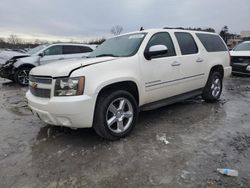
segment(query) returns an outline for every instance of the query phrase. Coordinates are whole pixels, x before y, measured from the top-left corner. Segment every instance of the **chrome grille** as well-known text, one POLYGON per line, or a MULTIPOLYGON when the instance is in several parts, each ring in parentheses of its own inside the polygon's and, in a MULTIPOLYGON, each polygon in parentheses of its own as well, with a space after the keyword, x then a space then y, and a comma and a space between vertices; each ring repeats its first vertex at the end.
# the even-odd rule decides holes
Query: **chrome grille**
POLYGON ((30 75, 29 78, 30 81, 33 82, 45 84, 51 84, 52 82, 52 81, 51 77, 42 77, 30 75))
POLYGON ((30 75, 29 78, 29 88, 31 93, 35 96, 43 98, 50 98, 51 96, 52 78, 50 77, 45 77, 30 75))
POLYGON ((232 63, 250 63, 250 57, 244 56, 232 56, 231 59, 232 63))

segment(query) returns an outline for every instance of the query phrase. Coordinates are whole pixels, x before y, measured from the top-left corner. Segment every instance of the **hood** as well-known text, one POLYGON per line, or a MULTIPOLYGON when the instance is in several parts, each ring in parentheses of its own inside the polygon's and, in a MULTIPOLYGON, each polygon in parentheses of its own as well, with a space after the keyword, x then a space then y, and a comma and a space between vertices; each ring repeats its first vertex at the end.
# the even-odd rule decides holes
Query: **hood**
POLYGON ((250 56, 250 51, 230 51, 230 55, 233 56, 244 56, 242 57, 246 56, 250 56))
POLYGON ((30 73, 31 75, 42 76, 58 77, 62 77, 69 76, 72 71, 73 70, 82 67, 94 64, 108 62, 106 61, 111 61, 119 58, 117 57, 99 57, 101 58, 96 58, 76 59, 68 60, 58 61, 44 65, 33 68, 30 73))
POLYGON ((29 56, 29 54, 26 54, 14 51, 0 51, 0 64, 3 64, 7 62, 5 61, 11 60, 18 59, 20 58, 29 56))

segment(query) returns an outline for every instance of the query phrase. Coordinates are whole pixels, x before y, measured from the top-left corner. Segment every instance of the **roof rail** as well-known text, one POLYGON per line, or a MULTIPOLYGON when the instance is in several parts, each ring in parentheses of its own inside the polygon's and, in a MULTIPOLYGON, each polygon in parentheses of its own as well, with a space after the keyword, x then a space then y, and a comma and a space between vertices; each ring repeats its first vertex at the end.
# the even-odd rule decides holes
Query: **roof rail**
POLYGON ((176 29, 185 30, 185 28, 181 27, 165 27, 162 29, 176 29))

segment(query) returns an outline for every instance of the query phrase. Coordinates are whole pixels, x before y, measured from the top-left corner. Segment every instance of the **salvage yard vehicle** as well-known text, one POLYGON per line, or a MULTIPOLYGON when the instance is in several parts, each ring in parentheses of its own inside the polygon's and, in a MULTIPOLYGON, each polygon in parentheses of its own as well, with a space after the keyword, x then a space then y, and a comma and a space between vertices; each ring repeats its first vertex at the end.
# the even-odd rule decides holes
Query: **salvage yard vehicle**
POLYGON ((231 60, 232 72, 233 74, 250 75, 250 41, 245 41, 236 46, 232 51, 230 51, 231 56, 231 60))
POLYGON ((75 128, 82 128, 93 127, 97 134, 106 139, 115 140, 126 136, 131 132, 135 125, 140 110, 150 110, 174 103, 195 96, 202 95, 203 99, 208 102, 214 102, 219 99, 222 91, 222 83, 224 77, 228 77, 231 73, 230 58, 228 50, 225 44, 218 34, 213 33, 194 31, 170 29, 151 29, 142 31, 125 34, 107 40, 94 51, 90 54, 89 58, 62 62, 57 62, 35 68, 31 70, 30 74, 29 91, 25 94, 28 100, 28 104, 34 114, 47 124, 75 128))
POLYGON ((29 73, 31 69, 37 66, 46 64, 55 61, 67 59, 78 58, 82 58, 88 56, 90 52, 92 52, 95 48, 95 46, 91 45, 78 44, 64 43, 56 43, 49 45, 40 45, 34 48, 26 53, 30 55, 16 56, 7 61, 4 65, 0 65, 0 77, 9 79, 21 85, 25 86, 29 83, 28 79, 29 77, 29 73))

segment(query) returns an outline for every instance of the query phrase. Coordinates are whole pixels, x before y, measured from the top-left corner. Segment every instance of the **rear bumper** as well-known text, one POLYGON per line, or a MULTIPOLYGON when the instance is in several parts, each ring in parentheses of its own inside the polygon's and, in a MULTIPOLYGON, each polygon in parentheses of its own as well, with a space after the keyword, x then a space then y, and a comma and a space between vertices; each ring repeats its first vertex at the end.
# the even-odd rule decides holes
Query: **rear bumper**
POLYGON ((44 122, 52 125, 69 127, 74 128, 83 128, 92 127, 96 97, 96 96, 92 97, 84 95, 83 96, 61 97, 53 97, 49 99, 40 98, 33 95, 29 90, 26 94, 26 98, 28 99, 28 104, 33 113, 37 116, 44 122))

